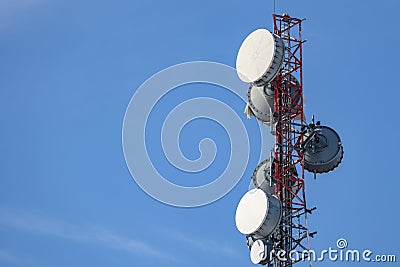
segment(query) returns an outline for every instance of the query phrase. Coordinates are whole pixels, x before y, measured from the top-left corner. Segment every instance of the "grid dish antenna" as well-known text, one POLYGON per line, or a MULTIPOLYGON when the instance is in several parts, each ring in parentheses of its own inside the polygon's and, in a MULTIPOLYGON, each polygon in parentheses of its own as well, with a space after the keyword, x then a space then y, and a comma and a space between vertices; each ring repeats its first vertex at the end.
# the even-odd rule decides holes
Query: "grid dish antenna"
POLYGON ((247 36, 240 47, 237 57, 236 66, 239 78, 246 83, 252 83, 258 86, 262 86, 272 81, 278 73, 284 59, 284 52, 285 48, 283 40, 274 34, 265 29, 257 29, 247 36))
POLYGON ((339 136, 336 131, 329 127, 317 125, 318 126, 313 125, 310 127, 311 131, 305 135, 306 139, 304 143, 304 165, 305 169, 311 172, 316 173, 325 173, 334 170, 341 162, 343 158, 344 153, 342 143, 339 136))

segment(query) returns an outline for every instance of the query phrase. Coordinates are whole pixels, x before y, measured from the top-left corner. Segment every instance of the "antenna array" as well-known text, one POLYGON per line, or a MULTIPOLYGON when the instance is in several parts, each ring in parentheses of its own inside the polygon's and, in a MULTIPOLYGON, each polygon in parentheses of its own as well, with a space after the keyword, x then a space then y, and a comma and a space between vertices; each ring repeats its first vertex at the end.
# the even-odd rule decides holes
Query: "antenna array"
POLYGON ((303 81, 303 56, 302 19, 293 18, 286 14, 282 15, 273 14, 274 29, 273 34, 265 29, 259 29, 251 33, 244 41, 239 50, 236 64, 239 78, 250 84, 248 91, 248 101, 245 111, 249 116, 254 116, 261 122, 271 127, 271 132, 275 137, 275 144, 270 157, 259 164, 255 170, 252 179, 255 188, 246 193, 239 202, 235 217, 238 230, 245 235, 250 253, 250 258, 253 263, 278 267, 289 267, 296 263, 307 259, 310 248, 310 238, 317 232, 309 233, 308 216, 315 208, 309 209, 306 204, 305 183, 305 169, 313 174, 329 172, 341 163, 343 156, 343 147, 339 136, 333 129, 314 122, 314 116, 311 123, 307 124, 304 112, 303 81), (291 256, 296 250, 299 256, 295 259, 291 256))

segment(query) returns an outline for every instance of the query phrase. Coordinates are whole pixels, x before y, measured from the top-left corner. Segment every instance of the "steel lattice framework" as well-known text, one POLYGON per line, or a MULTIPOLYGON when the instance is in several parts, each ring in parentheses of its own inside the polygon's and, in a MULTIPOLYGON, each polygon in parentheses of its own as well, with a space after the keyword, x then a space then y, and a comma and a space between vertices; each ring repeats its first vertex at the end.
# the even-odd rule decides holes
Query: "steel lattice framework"
POLYGON ((303 69, 302 46, 304 42, 302 38, 302 19, 293 18, 288 15, 279 15, 273 14, 274 34, 278 35, 285 43, 285 58, 281 69, 275 80, 274 89, 274 113, 276 141, 273 152, 274 162, 274 178, 276 182, 276 194, 282 203, 282 218, 278 229, 273 237, 275 251, 284 251, 286 254, 274 255, 272 265, 276 267, 291 266, 302 259, 302 252, 310 249, 310 238, 307 214, 311 212, 306 205, 304 170, 304 157, 302 153, 302 144, 305 138, 304 133, 305 116, 303 106, 303 69), (299 259, 293 261, 289 255, 299 259), (294 251, 299 251, 298 255, 294 256, 294 251))

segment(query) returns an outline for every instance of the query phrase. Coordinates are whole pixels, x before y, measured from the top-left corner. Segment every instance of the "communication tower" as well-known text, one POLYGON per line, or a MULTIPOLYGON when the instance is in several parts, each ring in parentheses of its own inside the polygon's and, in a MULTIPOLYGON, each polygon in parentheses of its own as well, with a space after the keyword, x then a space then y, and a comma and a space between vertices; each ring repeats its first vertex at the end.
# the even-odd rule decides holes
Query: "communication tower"
POLYGON ((247 244, 250 251, 250 258, 253 263, 277 267, 289 267, 298 262, 307 260, 310 247, 310 239, 316 232, 309 233, 308 216, 315 208, 309 208, 306 203, 305 184, 305 169, 313 174, 329 172, 341 163, 343 156, 343 148, 339 135, 331 128, 314 121, 314 115, 308 124, 304 113, 303 80, 303 49, 302 24, 304 19, 293 18, 286 14, 281 15, 273 14, 273 32, 263 29, 259 29, 251 33, 242 43, 237 56, 236 66, 239 78, 243 81, 249 83, 248 102, 245 111, 249 117, 254 116, 262 123, 270 127, 272 133, 275 137, 275 143, 269 157, 257 166, 251 178, 255 188, 246 193, 239 202, 236 212, 236 224, 239 231, 246 236, 247 244))

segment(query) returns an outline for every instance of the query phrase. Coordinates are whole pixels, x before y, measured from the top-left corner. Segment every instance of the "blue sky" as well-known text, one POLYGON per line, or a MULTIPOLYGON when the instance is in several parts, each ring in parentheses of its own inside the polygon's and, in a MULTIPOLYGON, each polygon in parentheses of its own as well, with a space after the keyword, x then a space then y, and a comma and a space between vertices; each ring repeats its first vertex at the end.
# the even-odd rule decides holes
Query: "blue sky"
MULTIPOLYGON (((273 1, 98 1, 2 0, 0 4, 0 163, 0 266, 232 266, 251 266, 243 236, 236 230, 234 219, 236 205, 247 189, 251 173, 258 162, 253 158, 242 180, 227 196, 205 207, 187 209, 168 206, 148 197, 132 179, 124 161, 121 140, 122 123, 126 107, 138 87, 153 74, 171 65, 194 60, 210 60, 234 66, 237 51, 243 39, 253 30, 262 27, 272 30, 273 1)), ((309 174, 306 185, 309 206, 317 206, 318 210, 310 217, 310 228, 319 232, 312 241, 312 248, 319 250, 335 246, 337 238, 346 237, 350 248, 370 249, 377 253, 400 255, 400 240, 396 230, 399 175, 397 171, 399 140, 398 110, 399 88, 397 83, 399 58, 397 45, 400 40, 397 17, 400 3, 394 0, 370 1, 319 1, 277 0, 277 12, 308 18, 304 25, 304 37, 308 40, 304 48, 304 88, 307 116, 315 114, 317 119, 337 130, 343 139, 345 155, 343 162, 335 172, 319 176, 315 182, 309 174)), ((192 127, 184 130, 183 151, 190 158, 197 158, 197 143, 190 139, 213 136, 222 148, 227 145, 226 134, 217 126, 204 127, 204 122, 196 122, 192 127)), ((225 101, 235 101, 232 96, 214 92, 214 88, 205 86, 203 91, 225 101)), ((324 262, 314 266, 344 266, 357 264, 324 262)), ((223 153, 215 168, 217 173, 227 162, 223 153)), ((232 103, 242 116, 243 105, 232 103)), ((198 178, 208 182, 209 177, 198 178)), ((254 119, 247 124, 254 126, 254 119)))

